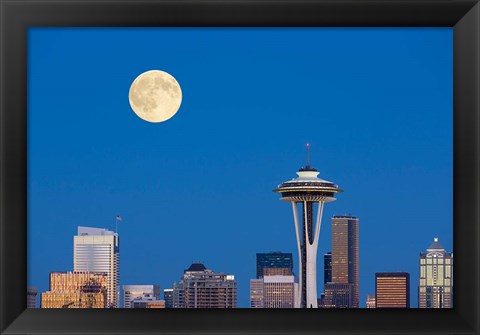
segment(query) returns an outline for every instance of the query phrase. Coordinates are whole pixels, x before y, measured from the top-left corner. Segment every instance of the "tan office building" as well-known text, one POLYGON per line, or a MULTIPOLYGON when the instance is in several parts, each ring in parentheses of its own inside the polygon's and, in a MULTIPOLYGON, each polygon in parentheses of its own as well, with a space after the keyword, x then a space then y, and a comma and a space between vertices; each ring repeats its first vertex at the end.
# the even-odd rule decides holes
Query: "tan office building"
MULTIPOLYGON (((337 284, 349 284, 352 291, 349 295, 351 296, 351 304, 347 307, 354 308, 359 308, 359 218, 349 215, 341 215, 332 217, 332 235, 331 268, 331 282, 337 284)), ((338 286, 341 291, 339 295, 345 296, 345 285, 338 286)), ((325 288, 325 297, 327 297, 327 293, 325 288)), ((345 307, 342 302, 342 305, 337 307, 345 307)), ((331 289, 335 286, 330 286, 331 289)))

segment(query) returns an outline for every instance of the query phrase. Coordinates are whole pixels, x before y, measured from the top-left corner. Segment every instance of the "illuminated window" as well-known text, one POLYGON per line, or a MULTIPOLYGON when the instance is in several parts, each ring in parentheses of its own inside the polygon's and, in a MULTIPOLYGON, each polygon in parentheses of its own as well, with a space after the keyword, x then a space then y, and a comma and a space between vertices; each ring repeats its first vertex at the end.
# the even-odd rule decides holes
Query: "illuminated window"
POLYGON ((451 276, 451 266, 446 266, 445 269, 445 276, 448 278, 452 277, 451 276))

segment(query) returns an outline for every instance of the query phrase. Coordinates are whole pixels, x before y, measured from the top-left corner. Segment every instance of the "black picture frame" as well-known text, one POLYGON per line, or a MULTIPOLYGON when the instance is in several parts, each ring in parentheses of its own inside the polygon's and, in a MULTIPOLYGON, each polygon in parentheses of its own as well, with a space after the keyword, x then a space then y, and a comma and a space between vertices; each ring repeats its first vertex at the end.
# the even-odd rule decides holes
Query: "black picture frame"
POLYGON ((299 334, 303 333, 388 334, 480 334, 479 314, 480 280, 479 177, 480 35, 480 6, 478 1, 468 0, 299 0, 264 1, 240 0, 220 1, 212 0, 144 1, 127 0, 117 1, 47 1, 0 0, 1 45, 0 118, 1 157, 0 184, 0 330, 2 334, 86 333, 90 334, 129 333, 204 334, 299 334), (27 101, 27 28, 42 26, 98 27, 203 26, 235 26, 278 27, 282 26, 389 27, 454 27, 454 216, 455 292, 453 309, 428 310, 422 309, 390 310, 373 310, 367 309, 345 310, 326 309, 318 310, 180 310, 172 309, 154 312, 147 310, 58 310, 26 309, 27 205, 27 131, 26 119, 27 101))

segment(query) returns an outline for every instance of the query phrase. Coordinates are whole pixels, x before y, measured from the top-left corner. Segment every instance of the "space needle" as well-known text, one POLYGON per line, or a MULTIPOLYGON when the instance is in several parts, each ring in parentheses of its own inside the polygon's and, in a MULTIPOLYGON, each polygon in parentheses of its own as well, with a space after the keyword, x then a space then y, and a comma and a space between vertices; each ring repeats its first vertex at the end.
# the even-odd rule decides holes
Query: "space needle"
POLYGON ((296 303, 296 308, 317 308, 316 259, 322 215, 324 204, 335 200, 335 193, 342 192, 337 185, 331 182, 318 178, 319 171, 309 165, 309 144, 306 144, 307 156, 306 166, 301 168, 297 173, 298 177, 280 184, 277 189, 272 191, 282 194, 280 200, 292 203, 300 266, 299 281, 296 303), (314 211, 314 204, 316 204, 317 209, 315 225, 313 225, 314 211), (299 204, 301 204, 302 214, 302 222, 300 222, 299 213, 299 204))

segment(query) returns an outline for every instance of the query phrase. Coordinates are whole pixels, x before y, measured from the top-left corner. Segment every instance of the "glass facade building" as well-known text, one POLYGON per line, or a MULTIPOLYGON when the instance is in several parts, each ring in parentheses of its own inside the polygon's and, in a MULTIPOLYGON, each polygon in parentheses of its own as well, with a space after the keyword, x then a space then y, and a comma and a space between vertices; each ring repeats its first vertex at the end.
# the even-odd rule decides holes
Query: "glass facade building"
POLYGON ((105 273, 79 272, 52 272, 50 275, 50 286, 49 291, 41 293, 41 308, 107 308, 107 295, 108 275, 105 273))
POLYGON ((256 253, 256 279, 260 278, 264 276, 264 271, 266 271, 265 275, 293 275, 293 262, 292 253, 271 252, 269 253, 256 253))
POLYGON ((332 282, 332 253, 330 252, 324 254, 324 284, 329 283, 327 282, 332 282))
POLYGON ((173 308, 173 290, 172 288, 168 288, 163 290, 164 294, 165 306, 165 308, 173 308))

